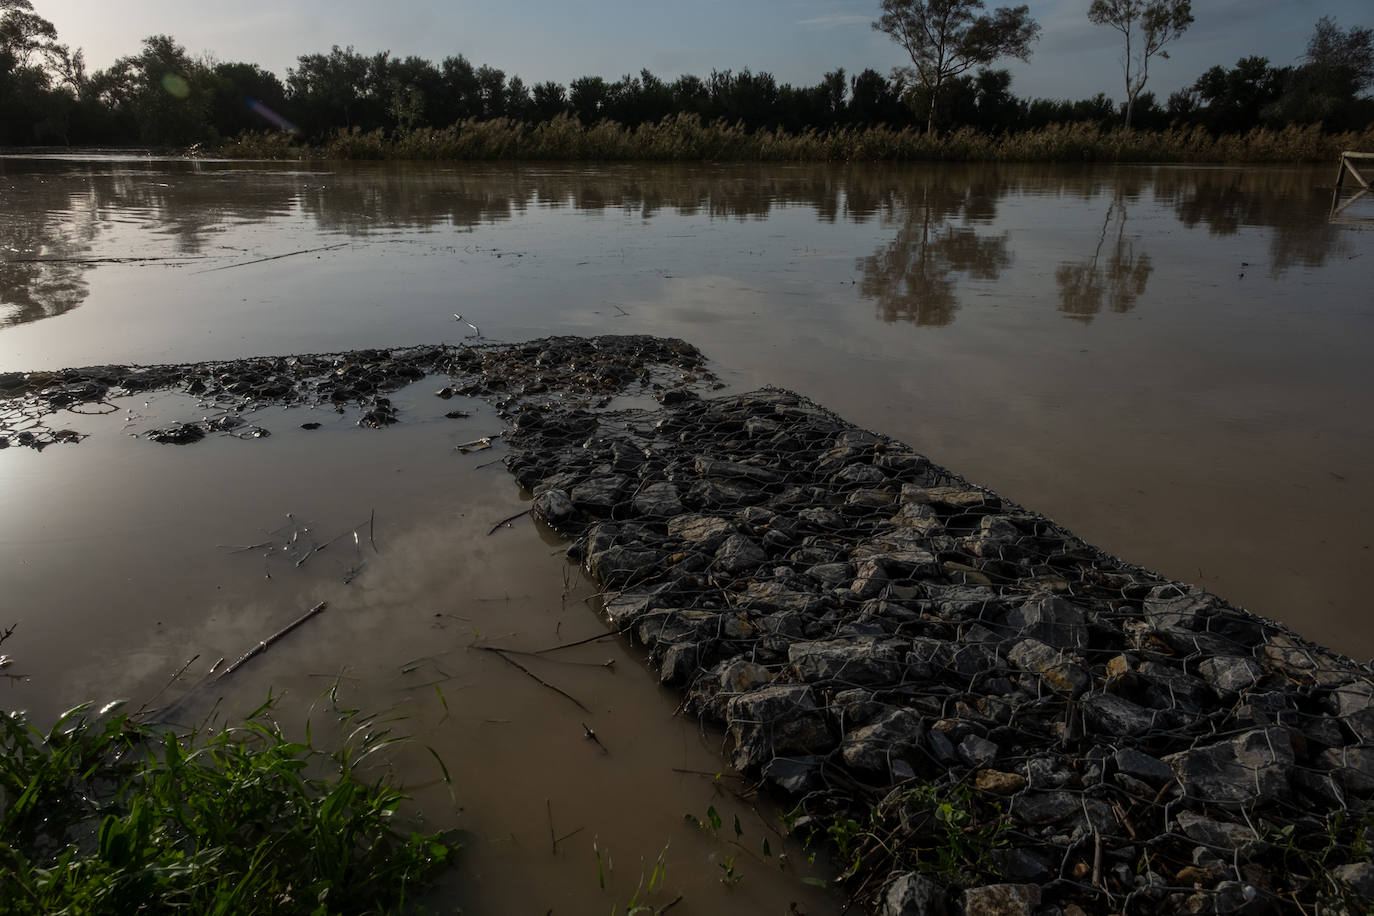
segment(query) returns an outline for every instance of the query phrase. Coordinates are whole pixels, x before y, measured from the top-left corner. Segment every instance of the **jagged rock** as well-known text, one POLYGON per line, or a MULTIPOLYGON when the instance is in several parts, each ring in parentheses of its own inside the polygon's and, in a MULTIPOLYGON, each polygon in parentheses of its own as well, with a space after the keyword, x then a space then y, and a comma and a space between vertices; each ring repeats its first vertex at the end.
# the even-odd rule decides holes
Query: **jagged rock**
POLYGON ((834 586, 853 580, 853 570, 850 563, 834 563, 816 564, 806 570, 806 574, 817 581, 829 586, 834 586))
POLYGON ((1008 660, 1021 669, 1037 674, 1044 685, 1055 692, 1077 697, 1091 682, 1088 672, 1079 665, 1070 660, 1070 656, 1038 640, 1026 638, 1017 642, 1007 654, 1008 660))
POLYGON ((1352 889, 1370 901, 1374 901, 1374 863, 1367 861, 1337 867, 1331 872, 1334 878, 1352 889))
POLYGON ((890 877, 881 894, 880 916, 939 916, 946 912, 947 896, 945 889, 925 876, 912 872, 907 872, 890 877))
POLYGON ((714 566, 728 573, 739 573, 754 570, 767 561, 767 555, 759 545, 743 534, 731 534, 716 550, 714 556, 714 566))
POLYGON ((656 518, 670 518, 683 514, 685 510, 675 486, 668 482, 658 482, 643 487, 634 497, 633 506, 640 515, 656 518))
POLYGON ((872 724, 856 729, 845 736, 842 746, 842 757, 848 765, 860 770, 886 773, 894 760, 902 760, 914 757, 919 749, 923 733, 921 715, 912 709, 892 709, 872 724))
POLYGON ((793 612, 808 615, 814 614, 824 606, 824 600, 819 595, 791 588, 781 582, 751 582, 746 588, 739 599, 740 606, 755 610, 793 612))
POLYGON ((612 625, 618 629, 623 629, 648 611, 665 606, 663 602, 672 589, 669 584, 661 584, 653 587, 611 594, 603 602, 604 612, 612 625))
POLYGON ((729 520, 719 517, 695 515, 681 515, 669 520, 667 529, 669 536, 683 540, 689 545, 704 552, 712 552, 734 532, 734 526, 729 520))
POLYGON ((1334 771, 1333 775, 1347 792, 1367 798, 1374 797, 1374 746, 1362 745, 1329 749, 1322 752, 1320 760, 1334 771))
POLYGON ((995 884, 966 890, 963 895, 964 916, 1030 916, 1041 901, 1040 886, 1031 884, 995 884))
POLYGON ((1218 804, 1244 804, 1259 801, 1271 801, 1287 795, 1294 757, 1289 731, 1281 726, 1250 730, 1230 740, 1195 748, 1165 757, 1164 762, 1170 765, 1187 797, 1218 804))
POLYGON ((801 795, 811 790, 819 781, 822 758, 813 756, 799 757, 779 757, 771 758, 763 767, 762 774, 765 779, 792 795, 801 795))
POLYGON ((1103 692, 1094 694, 1082 700, 1080 707, 1089 726, 1098 734, 1110 736, 1141 736, 1154 728, 1159 714, 1112 694, 1103 692))
POLYGON ((971 767, 977 768, 986 767, 996 760, 1000 752, 1000 747, 995 743, 975 734, 971 734, 964 738, 958 746, 958 752, 961 759, 971 767))
POLYGON ((1243 657, 1231 656, 1205 659, 1197 667, 1199 674, 1223 696, 1234 696, 1254 685, 1263 674, 1262 669, 1253 660, 1243 657))
POLYGON ((557 530, 560 524, 574 514, 575 508, 573 502, 565 491, 557 488, 546 490, 535 497, 532 503, 532 510, 536 516, 557 530))
POLYGON ((1056 596, 1033 599, 1018 607, 1014 608, 1006 615, 1006 625, 1014 631, 1017 636, 1033 638, 1057 649, 1079 649, 1087 647, 1089 643, 1088 631, 1083 610, 1056 596))
POLYGON ((975 788, 983 792, 996 795, 1011 795, 1026 787, 1027 779, 1020 774, 983 769, 975 775, 975 788))
POLYGON ((1173 771, 1162 761, 1133 748, 1124 748, 1116 752, 1113 758, 1119 771, 1138 779, 1156 785, 1161 785, 1172 780, 1174 776, 1173 771))
POLYGON ((1185 589, 1175 585, 1165 585, 1154 588, 1143 603, 1143 612, 1146 619, 1156 628, 1179 627, 1192 630, 1198 627, 1201 620, 1216 610, 1215 600, 1196 587, 1185 589))
POLYGON ((781 477, 776 471, 750 464, 706 458, 697 458, 695 462, 696 473, 701 477, 725 480, 744 480, 760 483, 771 483, 779 481, 781 477))
POLYGON ((1042 825, 1058 822, 1082 813, 1082 801, 1079 795, 1065 791, 1042 791, 1028 790, 1013 798, 1011 809, 1011 816, 1024 823, 1042 825))
POLYGON ((803 755, 828 747, 833 741, 824 715, 808 686, 774 685, 761 688, 731 699, 726 710, 729 734, 734 743, 732 762, 735 767, 743 771, 759 767, 774 756, 803 755))
POLYGON ((664 652, 659 667, 661 683, 668 686, 684 686, 690 683, 694 674, 699 670, 699 650, 694 642, 670 644, 664 652))
POLYGON ((628 481, 626 475, 618 474, 584 480, 572 488, 569 494, 571 501, 578 507, 595 511, 608 512, 619 503, 623 491, 628 481))
POLYGON ((900 679, 903 657, 906 651, 906 643, 870 638, 801 642, 791 645, 788 650, 788 659, 801 680, 807 682, 837 681, 849 684, 878 684, 894 682, 900 679))
POLYGON ((1252 849, 1260 840, 1249 827, 1238 823, 1223 821, 1205 816, 1184 809, 1177 816, 1177 823, 1182 832, 1193 841, 1213 849, 1226 851, 1228 855, 1231 850, 1252 849))
POLYGON ((854 594, 861 599, 873 598, 881 594, 890 582, 887 571, 879 561, 870 558, 858 564, 855 577, 850 587, 854 594))

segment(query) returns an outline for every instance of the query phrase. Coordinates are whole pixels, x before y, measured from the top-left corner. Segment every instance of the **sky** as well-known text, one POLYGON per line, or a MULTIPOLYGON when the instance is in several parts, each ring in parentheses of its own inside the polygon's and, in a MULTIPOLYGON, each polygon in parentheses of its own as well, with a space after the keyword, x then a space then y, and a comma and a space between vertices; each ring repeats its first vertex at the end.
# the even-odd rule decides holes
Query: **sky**
MULTIPOLYGON (((210 54, 215 60, 254 62, 284 77, 298 56, 350 45, 363 54, 386 50, 397 56, 418 55, 436 62, 459 53, 477 65, 490 64, 531 84, 549 79, 565 84, 587 74, 613 79, 646 68, 669 81, 686 72, 705 77, 714 69, 769 71, 781 82, 813 86, 826 71, 842 66, 850 75, 871 67, 885 73, 910 61, 895 43, 871 27, 881 0, 678 0, 588 0, 575 4, 554 0, 240 0, 228 4, 191 0, 34 0, 35 11, 56 24, 61 42, 85 49, 88 70, 106 67, 118 57, 136 53, 147 35, 170 34, 193 55, 210 54)), ((1276 66, 1296 63, 1318 18, 1331 15, 1342 26, 1374 26, 1374 4, 1367 0, 1193 0, 1194 25, 1170 50, 1171 60, 1152 60, 1148 87, 1162 100, 1215 64, 1231 66, 1242 57, 1258 53, 1276 66)), ((1088 0, 1026 0, 1043 30, 1028 63, 1001 61, 1013 74, 1012 92, 1023 97, 1080 99, 1102 92, 1118 100, 1124 98, 1119 32, 1087 22, 1088 0)))

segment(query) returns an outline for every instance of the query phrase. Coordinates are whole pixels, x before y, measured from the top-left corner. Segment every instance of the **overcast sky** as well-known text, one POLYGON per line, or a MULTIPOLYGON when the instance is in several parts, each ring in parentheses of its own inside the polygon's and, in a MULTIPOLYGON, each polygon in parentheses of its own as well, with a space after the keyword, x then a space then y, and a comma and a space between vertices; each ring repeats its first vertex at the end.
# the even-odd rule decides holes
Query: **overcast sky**
MULTIPOLYGON (((194 55, 210 52, 217 60, 256 62, 283 77, 299 55, 350 45, 365 53, 388 50, 396 56, 417 55, 436 61, 460 53, 476 64, 489 63, 530 83, 598 75, 611 79, 646 68, 669 80, 685 72, 705 76, 713 69, 769 70, 779 81, 808 86, 837 66, 853 74, 869 66, 884 72, 907 62, 901 49, 870 27, 881 3, 843 0, 586 0, 580 4, 547 0, 249 0, 209 3, 199 0, 34 0, 35 10, 56 24, 62 42, 85 49, 89 70, 106 67, 117 57, 136 52, 144 36, 170 34, 194 55)), ((1173 59, 1152 62, 1150 86, 1161 100, 1214 64, 1232 65, 1241 57, 1258 53, 1277 65, 1295 63, 1318 17, 1332 15, 1342 27, 1374 25, 1374 4, 1369 0, 1193 0, 1195 24, 1171 50, 1173 59)), ((1031 11, 1044 30, 1029 63, 1005 62, 1014 75, 1013 91, 1022 97, 1084 98, 1101 91, 1123 99, 1119 33, 1087 22, 1088 0, 1028 0, 1031 11)))

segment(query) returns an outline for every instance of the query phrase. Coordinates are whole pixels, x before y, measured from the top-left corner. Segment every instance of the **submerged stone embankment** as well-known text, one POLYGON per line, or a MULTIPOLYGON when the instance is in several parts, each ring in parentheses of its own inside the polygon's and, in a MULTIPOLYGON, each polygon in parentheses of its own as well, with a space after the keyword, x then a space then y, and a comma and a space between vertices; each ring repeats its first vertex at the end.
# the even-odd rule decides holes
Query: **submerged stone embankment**
POLYGON ((0 434, 16 445, 64 441, 53 412, 156 386, 186 390, 231 419, 267 402, 332 403, 372 426, 398 419, 386 394, 430 373, 451 377, 436 393, 487 396, 511 424, 507 464, 532 497, 535 514, 563 536, 604 591, 604 611, 612 626, 644 646, 664 683, 684 691, 684 711, 723 726, 732 764, 795 807, 794 830, 812 834, 837 857, 841 883, 856 900, 883 914, 1364 912, 1374 903, 1374 680, 1369 669, 1207 593, 1109 557, 1045 518, 965 481, 899 442, 858 428, 798 395, 777 389, 703 400, 699 391, 713 380, 694 347, 677 341, 633 338, 549 339, 515 346, 431 347, 143 369, 116 367, 0 377, 0 434), (616 394, 653 391, 660 408, 606 410, 616 394))

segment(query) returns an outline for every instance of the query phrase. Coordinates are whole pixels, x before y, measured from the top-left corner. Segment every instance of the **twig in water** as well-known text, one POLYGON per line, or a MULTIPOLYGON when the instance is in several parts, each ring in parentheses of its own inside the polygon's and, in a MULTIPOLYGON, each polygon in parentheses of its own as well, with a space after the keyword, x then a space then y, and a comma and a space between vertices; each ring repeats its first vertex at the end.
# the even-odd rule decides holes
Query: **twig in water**
POLYGON ((581 723, 584 730, 585 737, 591 740, 601 748, 604 754, 609 754, 609 750, 600 740, 595 731, 588 726, 585 722, 581 723))
POLYGON ((473 648, 493 653, 506 662, 521 671, 541 685, 563 696, 574 704, 580 709, 590 714, 591 710, 570 694, 544 680, 524 666, 508 656, 504 650, 498 648, 486 646, 474 646, 473 648))
POLYGON ((349 242, 344 242, 333 245, 294 251, 272 256, 264 257, 253 260, 211 268, 196 272, 201 273, 218 271, 272 261, 298 255, 331 250, 347 246, 349 242))
POLYGON ((527 509, 500 521, 493 526, 488 533, 489 537, 502 527, 530 513, 531 510, 527 509))
POLYGON ((475 470, 482 469, 501 463, 505 458, 498 458, 478 465, 473 468, 475 470))
POLYGON ((260 642, 227 668, 216 680, 222 680, 228 677, 254 657, 264 651, 293 630, 324 610, 328 607, 327 602, 321 601, 304 614, 264 640, 260 642))
POLYGON ((134 715, 141 713, 155 700, 163 694, 172 684, 176 682, 195 661, 200 657, 199 652, 181 667, 161 689, 146 701, 139 708, 134 715))
POLYGON ((577 828, 570 832, 559 837, 555 841, 555 851, 557 844, 569 839, 581 832, 585 829, 585 825, 577 828))
POLYGON ((619 631, 608 631, 600 634, 575 641, 558 645, 535 651, 529 654, 539 655, 585 644, 606 638, 620 635, 619 631))
POLYGON ((371 511, 369 521, 369 543, 375 553, 379 552, 376 546, 374 538, 375 524, 375 506, 371 511))
POLYGON ((557 837, 555 832, 550 800, 546 798, 546 809, 548 816, 549 829, 551 840, 552 853, 556 855, 557 849, 557 837))

